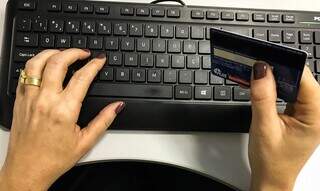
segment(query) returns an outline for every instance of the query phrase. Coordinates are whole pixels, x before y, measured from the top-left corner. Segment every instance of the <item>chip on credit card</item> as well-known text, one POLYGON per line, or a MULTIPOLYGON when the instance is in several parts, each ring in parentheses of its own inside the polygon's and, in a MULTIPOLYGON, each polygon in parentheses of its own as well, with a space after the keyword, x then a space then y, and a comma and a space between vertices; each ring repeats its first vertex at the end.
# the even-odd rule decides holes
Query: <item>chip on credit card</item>
POLYGON ((306 63, 307 53, 303 51, 273 43, 257 39, 252 38, 234 33, 219 29, 213 28, 210 30, 211 48, 211 62, 212 60, 211 72, 215 75, 236 82, 241 85, 248 87, 250 87, 251 72, 254 64, 258 61, 263 61, 267 63, 271 66, 275 78, 277 89, 277 93, 278 97, 286 102, 294 102, 296 101, 299 89, 301 77, 306 63))

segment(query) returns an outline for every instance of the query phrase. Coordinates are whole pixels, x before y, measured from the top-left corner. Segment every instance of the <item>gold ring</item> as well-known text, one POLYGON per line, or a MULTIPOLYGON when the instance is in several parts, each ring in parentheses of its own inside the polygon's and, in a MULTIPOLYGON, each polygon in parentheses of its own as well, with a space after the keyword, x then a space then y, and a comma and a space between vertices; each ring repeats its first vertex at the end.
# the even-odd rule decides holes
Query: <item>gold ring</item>
POLYGON ((41 78, 37 78, 28 76, 24 70, 21 70, 20 74, 20 78, 19 80, 21 84, 27 85, 31 85, 35 86, 40 87, 42 79, 41 81, 41 78))

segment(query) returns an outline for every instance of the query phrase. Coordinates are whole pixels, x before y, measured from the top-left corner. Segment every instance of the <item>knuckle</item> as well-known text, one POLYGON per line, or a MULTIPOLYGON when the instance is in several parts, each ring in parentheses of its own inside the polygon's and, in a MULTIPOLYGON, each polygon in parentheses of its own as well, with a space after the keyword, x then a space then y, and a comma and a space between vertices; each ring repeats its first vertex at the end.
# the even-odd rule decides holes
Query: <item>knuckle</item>
POLYGON ((67 109, 63 106, 58 106, 54 108, 53 109, 50 114, 51 117, 55 123, 64 123, 68 121, 70 121, 71 116, 67 109))
POLYGON ((35 112, 40 114, 41 115, 47 115, 49 111, 49 105, 47 101, 43 99, 38 99, 33 105, 32 110, 35 112))
POLYGON ((57 56, 53 56, 49 58, 46 64, 47 64, 47 67, 52 68, 60 68, 66 70, 67 70, 67 66, 64 64, 63 63, 57 56))
POLYGON ((79 70, 75 72, 73 76, 74 79, 79 82, 82 82, 86 80, 86 75, 84 75, 84 72, 80 70, 79 70))

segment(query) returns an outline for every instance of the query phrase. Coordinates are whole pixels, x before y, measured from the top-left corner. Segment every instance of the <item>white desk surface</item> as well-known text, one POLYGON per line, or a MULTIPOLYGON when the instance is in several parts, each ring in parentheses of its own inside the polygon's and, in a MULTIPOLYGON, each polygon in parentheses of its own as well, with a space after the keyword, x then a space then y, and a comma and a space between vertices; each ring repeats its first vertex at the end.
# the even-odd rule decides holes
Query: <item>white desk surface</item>
MULTIPOLYGON (((179 133, 157 132, 130 132, 108 131, 102 139, 89 154, 82 159, 80 163, 93 161, 126 159, 133 160, 145 160, 171 164, 194 170, 223 181, 243 190, 248 190, 250 179, 250 172, 247 154, 248 134, 206 133, 179 133)), ((253 8, 276 9, 297 10, 320 11, 320 1, 318 0, 251 0, 183 0, 189 5, 196 5, 253 8)), ((317 188, 320 188, 320 146, 300 174, 296 183, 295 191, 313 191, 317 188)), ((2 164, 6 154, 9 133, 0 129, 0 167, 2 164)), ((0 0, 1 17, 0 18, 0 35, 2 34, 2 30, 4 15, 4 8, 7 0, 0 0)), ((149 0, 120 0, 130 2, 149 2, 149 0)), ((303 144, 303 139, 300 143, 303 144)))

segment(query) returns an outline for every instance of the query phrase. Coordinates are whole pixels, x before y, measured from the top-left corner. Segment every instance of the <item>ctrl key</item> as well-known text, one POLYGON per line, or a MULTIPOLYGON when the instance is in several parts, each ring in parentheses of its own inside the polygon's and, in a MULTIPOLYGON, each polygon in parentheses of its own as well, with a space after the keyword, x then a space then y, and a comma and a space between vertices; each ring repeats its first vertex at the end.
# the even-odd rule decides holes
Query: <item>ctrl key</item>
POLYGON ((177 99, 181 99, 188 100, 192 99, 192 87, 190 86, 181 85, 177 85, 175 88, 175 98, 177 99))

